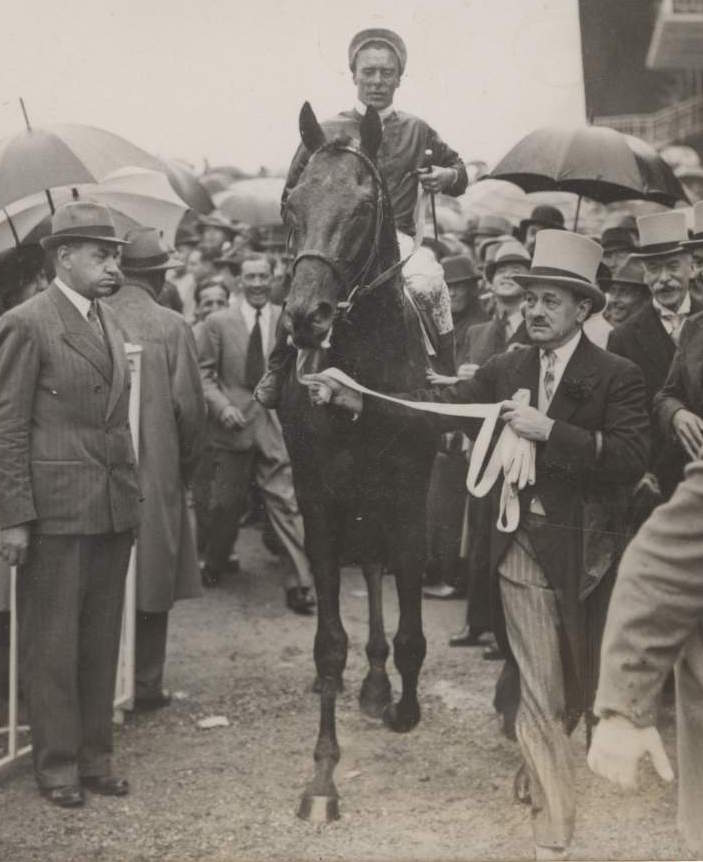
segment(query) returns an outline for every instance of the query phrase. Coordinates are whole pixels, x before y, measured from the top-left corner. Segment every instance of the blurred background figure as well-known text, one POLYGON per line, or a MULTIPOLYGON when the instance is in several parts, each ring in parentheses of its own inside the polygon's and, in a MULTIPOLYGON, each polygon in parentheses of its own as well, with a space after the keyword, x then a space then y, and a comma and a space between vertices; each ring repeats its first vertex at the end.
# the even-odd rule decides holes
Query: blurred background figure
POLYGON ((643 269, 640 261, 629 257, 610 275, 600 280, 599 284, 608 297, 606 316, 613 327, 618 327, 646 305, 650 298, 649 289, 643 277, 643 269))
POLYGON ((209 215, 200 217, 198 221, 198 228, 200 235, 200 247, 203 251, 221 253, 225 242, 232 242, 237 232, 236 228, 230 221, 220 214, 214 212, 209 215))
POLYGON ((612 227, 602 231, 600 242, 603 249, 603 258, 602 263, 606 266, 613 272, 622 266, 630 255, 636 248, 636 244, 630 231, 622 227, 612 227))
POLYGON ((561 211, 556 207, 543 204, 535 207, 528 219, 522 220, 518 229, 518 236, 531 257, 534 252, 536 236, 539 231, 545 229, 565 229, 564 217, 561 211))
POLYGON ((25 301, 48 287, 47 268, 45 255, 40 246, 23 246, 7 253, 0 264, 0 313, 4 312, 25 301))

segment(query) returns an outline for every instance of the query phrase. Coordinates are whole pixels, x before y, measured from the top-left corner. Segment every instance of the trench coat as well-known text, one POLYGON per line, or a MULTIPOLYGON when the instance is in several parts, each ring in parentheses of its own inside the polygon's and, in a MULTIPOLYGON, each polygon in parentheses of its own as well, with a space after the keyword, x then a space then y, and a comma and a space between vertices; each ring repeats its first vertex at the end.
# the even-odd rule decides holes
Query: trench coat
POLYGON ((159 305, 147 286, 128 282, 108 301, 126 341, 142 346, 139 450, 138 455, 139 476, 143 495, 137 550, 137 609, 149 613, 167 612, 176 600, 200 596, 202 591, 194 538, 186 501, 186 488, 201 453, 205 424, 205 407, 194 341, 189 327, 180 315, 159 305))

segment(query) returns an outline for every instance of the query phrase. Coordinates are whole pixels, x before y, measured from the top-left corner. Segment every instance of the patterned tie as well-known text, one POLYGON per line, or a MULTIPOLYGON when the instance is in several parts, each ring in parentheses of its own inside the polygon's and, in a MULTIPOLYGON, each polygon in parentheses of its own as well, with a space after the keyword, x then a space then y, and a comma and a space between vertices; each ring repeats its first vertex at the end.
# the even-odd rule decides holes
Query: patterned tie
POLYGON ((543 351, 543 359, 546 360, 545 364, 543 381, 544 391, 548 405, 550 403, 554 392, 555 375, 556 355, 554 350, 548 349, 543 351))
POLYGON ((250 335, 247 351, 245 366, 245 385, 253 392, 265 371, 265 363, 263 351, 262 333, 260 323, 261 309, 257 308, 255 322, 250 335))
POLYGON ((97 311, 95 301, 91 301, 86 317, 91 327, 101 343, 105 345, 105 336, 97 311))

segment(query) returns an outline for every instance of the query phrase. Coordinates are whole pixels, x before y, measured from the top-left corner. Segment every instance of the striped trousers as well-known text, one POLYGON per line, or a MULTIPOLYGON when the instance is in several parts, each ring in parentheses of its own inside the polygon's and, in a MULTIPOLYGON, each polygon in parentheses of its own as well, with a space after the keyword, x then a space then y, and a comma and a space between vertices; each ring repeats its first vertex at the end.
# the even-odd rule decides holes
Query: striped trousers
POLYGON ((565 695, 560 643, 561 620, 556 598, 535 555, 527 533, 520 528, 498 568, 508 639, 519 669, 521 693, 516 722, 516 733, 529 775, 532 804, 532 822, 535 844, 546 847, 565 848, 570 844, 575 820, 575 796, 573 756, 565 724, 565 695))

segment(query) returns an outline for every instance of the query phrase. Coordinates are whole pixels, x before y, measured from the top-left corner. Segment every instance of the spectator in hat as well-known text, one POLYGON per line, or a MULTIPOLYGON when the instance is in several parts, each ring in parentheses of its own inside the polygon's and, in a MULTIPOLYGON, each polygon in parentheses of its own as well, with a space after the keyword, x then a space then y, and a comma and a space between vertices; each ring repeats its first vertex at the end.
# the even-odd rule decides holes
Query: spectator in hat
POLYGON ((138 466, 141 485, 146 492, 140 508, 140 525, 137 541, 137 570, 135 680, 135 708, 149 710, 169 705, 170 696, 163 686, 169 614, 175 601, 201 595, 200 575, 186 497, 186 493, 202 449, 205 425, 205 406, 195 346, 190 328, 183 318, 158 304, 159 296, 164 287, 166 272, 177 264, 154 228, 142 228, 129 231, 125 238, 130 242, 120 261, 126 281, 109 302, 126 341, 142 346, 141 363, 139 446, 138 466))
MULTIPOLYGON (((583 326, 583 332, 594 344, 602 349, 606 349, 610 333, 613 327, 606 317, 603 310, 589 315, 583 326)), ((597 282, 600 287, 603 280, 611 275, 609 268, 605 264, 600 263, 597 273, 597 282)))
POLYGON ((613 327, 618 327, 640 310, 649 302, 651 297, 648 285, 644 281, 641 261, 628 257, 625 262, 610 275, 600 279, 599 284, 608 297, 607 318, 613 327))
POLYGON ((693 270, 693 277, 689 286, 689 291, 692 298, 692 303, 703 310, 703 200, 693 205, 694 228, 689 241, 685 246, 690 251, 693 270))
POLYGON ((45 256, 43 250, 38 246, 22 246, 10 252, 0 265, 0 314, 25 301, 48 287, 45 256))
POLYGON ((487 214, 479 217, 474 228, 467 230, 465 237, 476 262, 480 265, 483 261, 479 260, 479 251, 482 244, 489 239, 495 239, 499 237, 514 239, 513 226, 509 219, 502 216, 487 214))
POLYGON ((200 235, 200 247, 205 251, 209 251, 220 253, 225 242, 231 242, 237 232, 235 227, 230 221, 220 214, 216 212, 206 216, 200 216, 198 223, 198 228, 200 235))
POLYGON ((565 229, 563 213, 556 207, 544 204, 534 207, 530 217, 521 221, 518 229, 518 236, 531 256, 534 252, 535 240, 538 231, 545 229, 565 229))
POLYGON ((455 355, 455 363, 458 367, 464 361, 466 333, 469 327, 485 321, 485 314, 478 301, 478 288, 480 280, 480 276, 471 259, 468 255, 446 256, 442 261, 444 279, 449 291, 451 306, 451 312, 454 329, 455 355))
POLYGON ((613 272, 622 266, 630 255, 636 248, 631 232, 624 228, 620 227, 613 227, 603 230, 600 240, 603 250, 603 264, 613 272))

